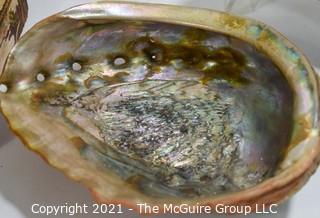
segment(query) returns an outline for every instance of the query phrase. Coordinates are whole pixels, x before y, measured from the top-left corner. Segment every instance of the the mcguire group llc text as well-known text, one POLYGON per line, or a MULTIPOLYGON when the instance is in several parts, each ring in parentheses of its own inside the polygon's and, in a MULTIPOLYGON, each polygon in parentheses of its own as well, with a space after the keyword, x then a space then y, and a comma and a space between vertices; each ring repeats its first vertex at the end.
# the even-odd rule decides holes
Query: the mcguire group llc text
POLYGON ((200 204, 193 205, 183 204, 179 205, 169 204, 165 204, 161 207, 156 205, 150 205, 146 203, 141 204, 137 204, 139 209, 139 213, 144 214, 202 214, 210 214, 214 213, 219 214, 242 214, 247 215, 252 213, 261 214, 276 214, 278 205, 276 204, 267 205, 263 204, 247 205, 230 205, 218 204, 214 206, 204 205, 198 205, 200 204))

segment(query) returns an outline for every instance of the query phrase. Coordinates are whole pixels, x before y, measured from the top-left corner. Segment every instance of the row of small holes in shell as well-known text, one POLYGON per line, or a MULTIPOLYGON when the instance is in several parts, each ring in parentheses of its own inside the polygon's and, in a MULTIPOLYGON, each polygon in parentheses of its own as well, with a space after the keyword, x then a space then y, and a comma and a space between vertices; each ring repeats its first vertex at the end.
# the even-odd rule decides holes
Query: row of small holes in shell
MULTIPOLYGON (((36 80, 39 82, 44 82, 45 80, 46 79, 44 74, 40 73, 39 72, 36 76, 36 80)), ((81 64, 80 64, 76 62, 72 64, 72 69, 77 72, 81 70, 82 68, 81 64)), ((3 84, 0 84, 0 93, 4 93, 8 92, 8 88, 7 85, 3 84)))
MULTIPOLYGON (((113 60, 113 64, 116 66, 121 66, 126 64, 128 62, 122 57, 118 57, 113 60)), ((81 71, 82 67, 80 63, 76 62, 75 61, 72 65, 72 70, 77 72, 81 71)), ((36 77, 36 80, 39 82, 44 82, 45 80, 46 79, 44 74, 40 73, 38 73, 36 77)), ((0 93, 5 93, 9 90, 8 89, 7 85, 3 84, 0 84, 0 93)))

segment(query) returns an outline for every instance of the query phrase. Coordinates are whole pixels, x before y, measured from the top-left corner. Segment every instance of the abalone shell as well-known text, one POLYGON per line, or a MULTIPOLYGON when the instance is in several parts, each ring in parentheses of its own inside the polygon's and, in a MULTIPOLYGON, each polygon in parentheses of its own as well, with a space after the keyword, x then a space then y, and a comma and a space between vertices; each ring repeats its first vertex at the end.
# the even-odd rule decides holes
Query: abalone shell
MULTIPOLYGON (((264 29, 240 19, 217 13, 216 19, 227 28, 214 29, 204 25, 192 24, 185 11, 192 12, 187 8, 173 21, 151 17, 130 17, 112 16, 107 13, 125 11, 130 7, 138 14, 152 6, 126 3, 96 3, 77 7, 50 18, 35 26, 18 44, 11 53, 4 73, 0 79, 0 83, 8 89, 1 95, 1 107, 13 130, 32 148, 44 156, 52 165, 65 171, 70 176, 85 183, 102 199, 116 197, 134 199, 201 199, 236 193, 257 186, 265 180, 276 177, 286 161, 293 142, 301 142, 309 133, 297 131, 303 125, 306 131, 308 122, 297 121, 297 117, 303 110, 299 95, 304 95, 306 101, 316 96, 310 88, 316 84, 302 77, 298 83, 309 84, 299 91, 288 71, 283 66, 289 63, 270 55, 258 39, 275 40, 271 36, 265 37, 263 33, 264 29), (242 28, 247 28, 257 41, 246 40, 240 33, 242 28), (125 189, 129 193, 121 193, 125 189)), ((178 8, 158 5, 164 15, 178 8)), ((308 110, 316 109, 317 105, 313 102, 308 110)), ((209 16, 209 11, 202 11, 203 15, 209 16)), ((317 137, 312 130, 312 137, 317 137)), ((270 48, 274 45, 268 41, 270 48)), ((291 50, 293 56, 298 54, 291 50)))

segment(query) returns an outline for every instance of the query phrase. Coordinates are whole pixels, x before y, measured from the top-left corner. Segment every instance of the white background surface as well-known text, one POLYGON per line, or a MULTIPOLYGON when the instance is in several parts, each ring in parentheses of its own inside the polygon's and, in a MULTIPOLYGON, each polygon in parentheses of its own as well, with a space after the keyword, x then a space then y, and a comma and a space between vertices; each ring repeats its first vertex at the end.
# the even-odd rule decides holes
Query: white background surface
MULTIPOLYGON (((32 204, 37 203, 45 205, 59 205, 81 203, 91 204, 92 202, 89 192, 81 185, 71 181, 65 177, 62 173, 48 166, 43 160, 33 153, 27 150, 10 132, 7 128, 3 119, 0 115, 0 218, 22 218, 47 217, 42 215, 36 215, 32 214, 30 208, 32 204)), ((317 0, 278 0, 272 1, 262 0, 264 4, 255 11, 247 10, 237 10, 235 11, 250 17, 258 19, 274 27, 285 35, 302 49, 310 59, 313 65, 320 67, 320 2, 317 0)), ((275 215, 251 215, 246 217, 258 217, 301 218, 305 217, 312 218, 320 218, 320 172, 318 171, 303 188, 288 202, 279 206, 279 213, 275 215)), ((32 25, 44 18, 54 13, 75 5, 88 2, 90 0, 29 0, 29 16, 25 30, 29 29, 32 25)), ((144 0, 144 2, 155 2, 188 5, 222 10, 224 5, 222 0, 199 0, 195 1, 187 0, 166 0, 160 1, 144 0)), ((129 212, 126 217, 140 217, 137 215, 129 212)), ((104 215, 99 217, 124 217, 118 216, 104 215)), ((92 217, 94 216, 80 215, 78 217, 92 217)), ((208 216, 204 215, 200 217, 213 217, 212 215, 208 216)), ((66 218, 67 216, 57 216, 57 217, 66 218)), ((190 215, 181 217, 195 217, 190 215)), ((167 215, 162 217, 175 217, 167 215)))

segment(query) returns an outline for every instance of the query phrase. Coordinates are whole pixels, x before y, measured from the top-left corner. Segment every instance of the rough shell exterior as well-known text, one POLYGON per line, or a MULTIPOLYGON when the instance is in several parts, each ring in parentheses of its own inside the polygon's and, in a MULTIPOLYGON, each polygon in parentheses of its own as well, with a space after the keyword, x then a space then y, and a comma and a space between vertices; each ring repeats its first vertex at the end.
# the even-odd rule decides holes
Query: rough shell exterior
POLYGON ((27 14, 28 10, 27 3, 25 0, 5 0, 0 2, 0 55, 1 53, 0 62, 0 72, 2 71, 6 58, 10 51, 22 32, 23 27, 25 22, 27 18, 27 14))

